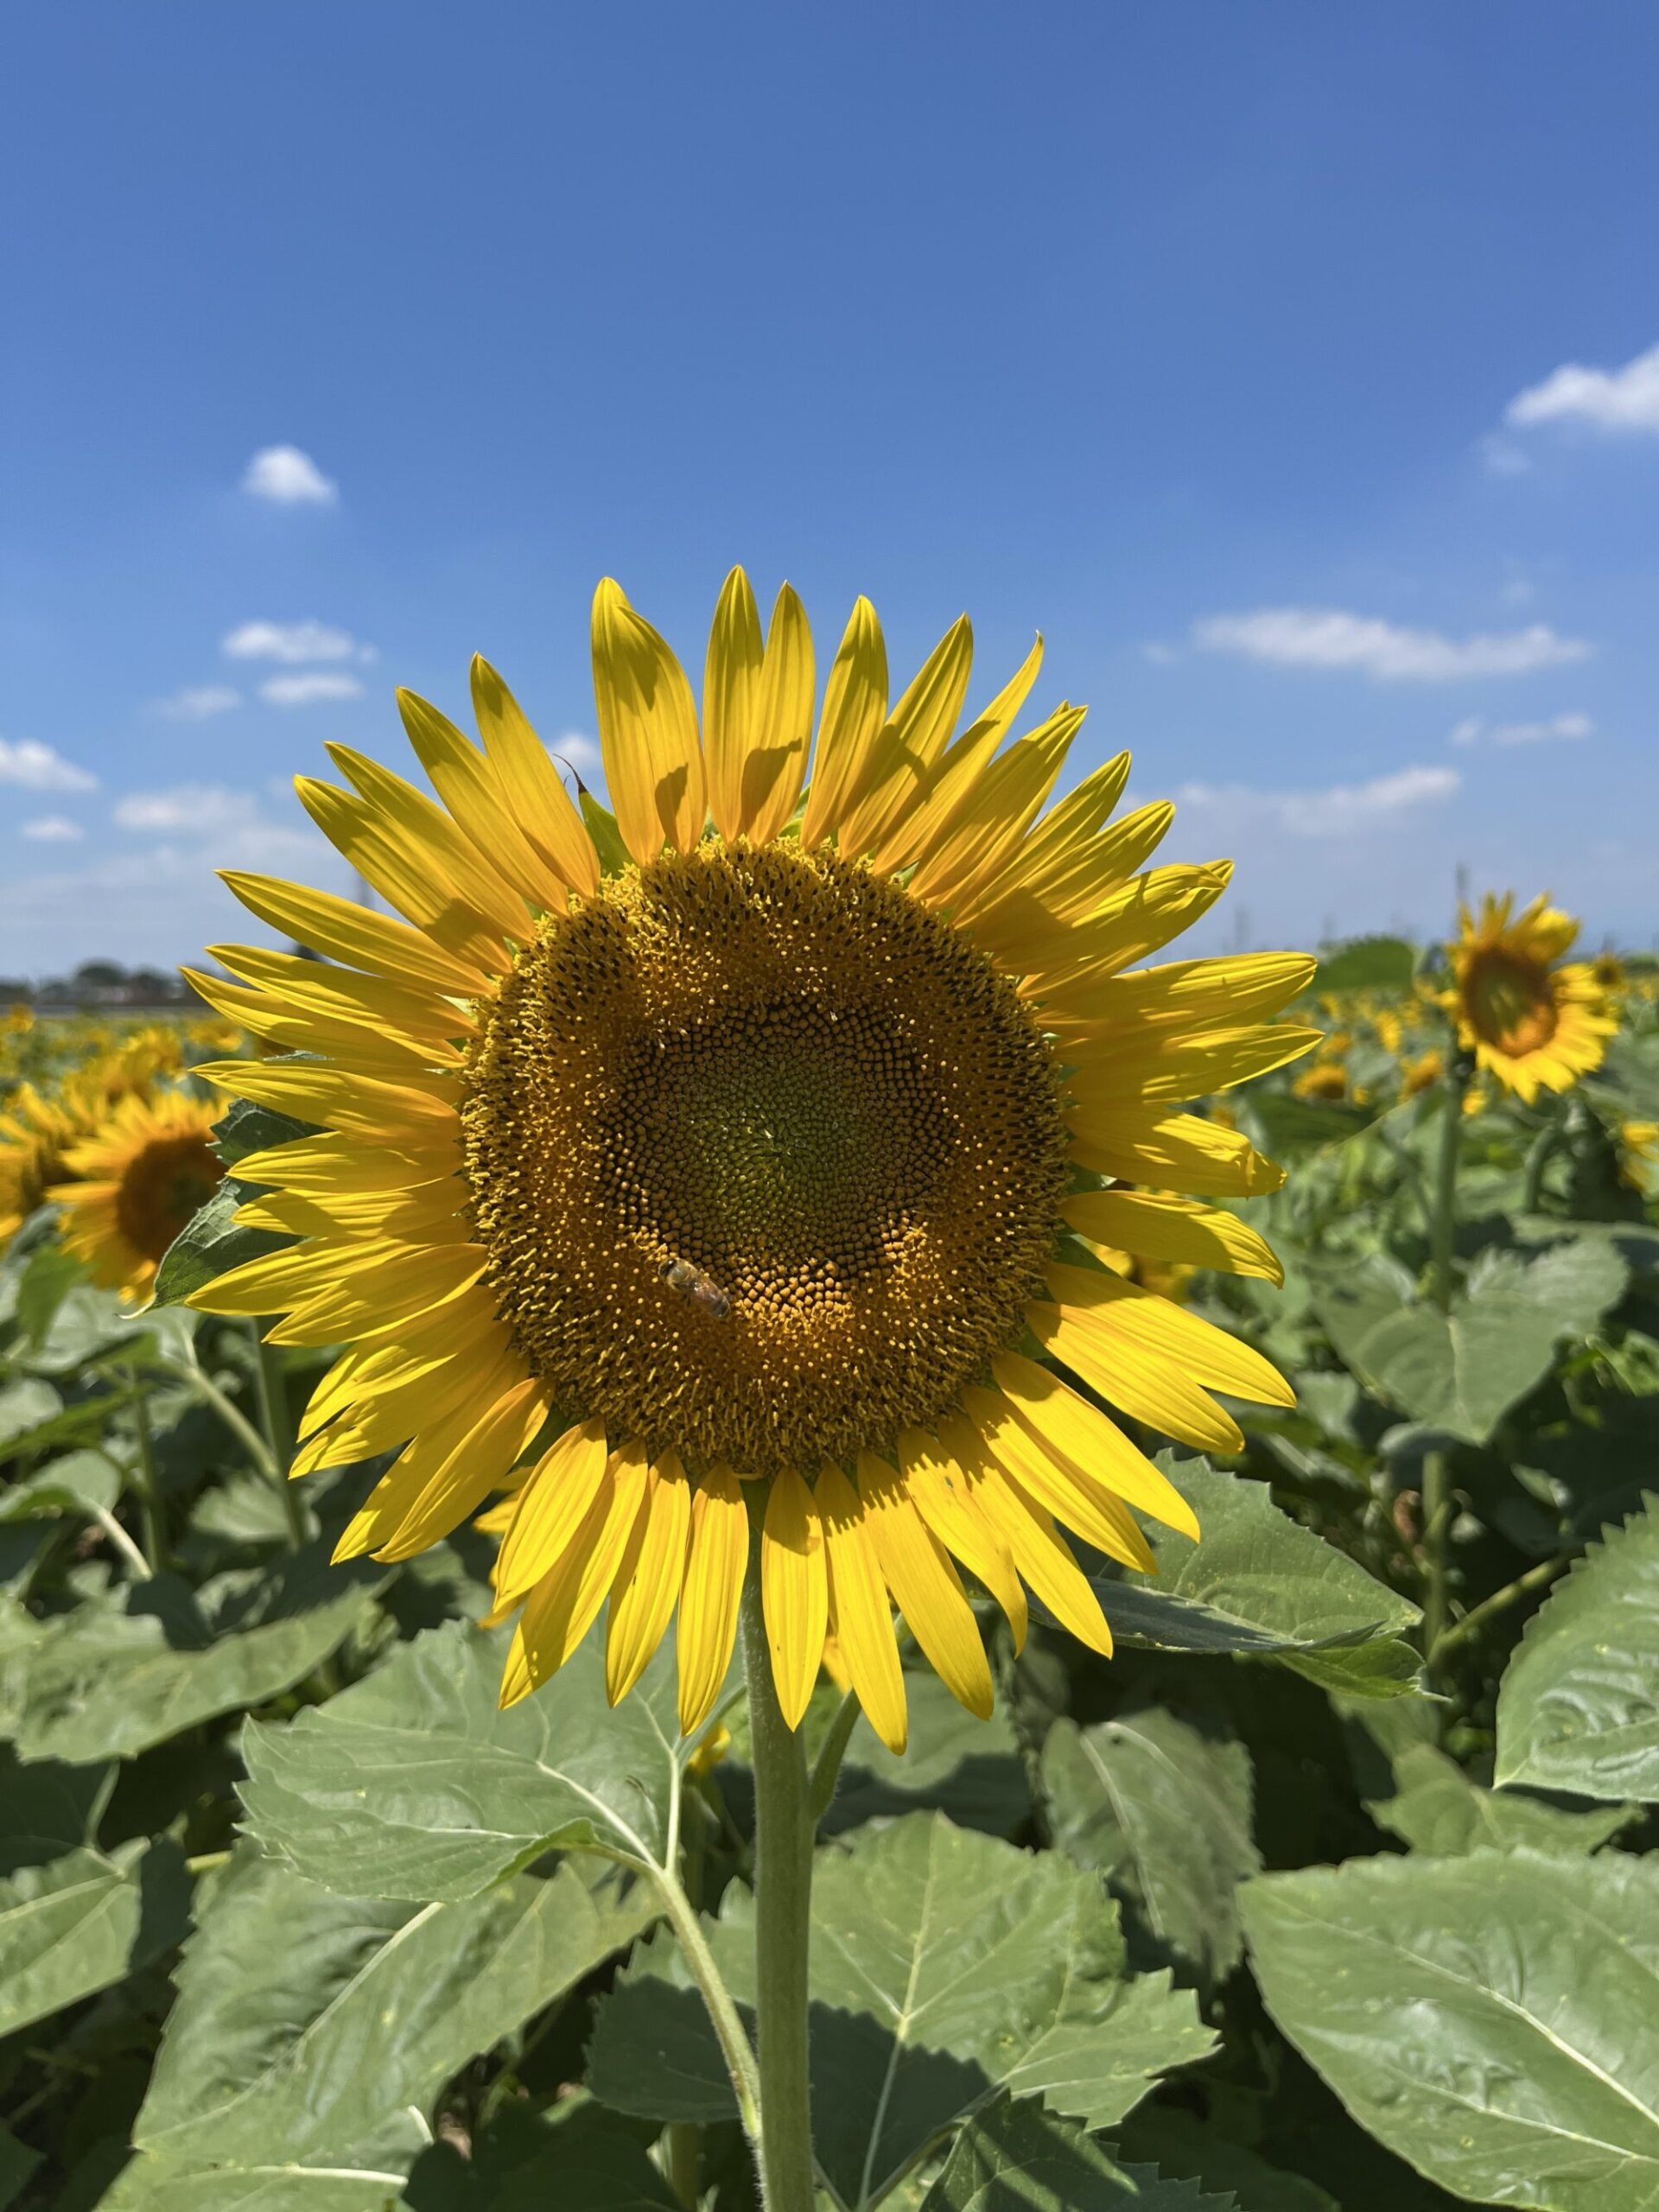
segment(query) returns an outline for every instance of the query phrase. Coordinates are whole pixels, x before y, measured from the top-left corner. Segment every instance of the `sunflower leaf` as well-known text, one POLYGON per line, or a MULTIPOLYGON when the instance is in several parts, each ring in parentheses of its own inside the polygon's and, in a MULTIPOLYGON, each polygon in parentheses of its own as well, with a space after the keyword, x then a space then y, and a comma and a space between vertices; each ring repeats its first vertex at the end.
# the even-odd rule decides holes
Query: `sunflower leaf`
POLYGON ((1028 2103, 1016 2104, 1004 2097, 969 2124, 957 2138, 944 2167, 923 2199, 919 2212, 1236 2212, 1238 2201, 1230 2190, 1217 2195, 1192 2179, 1166 2179, 1150 2166, 1122 2164, 1084 2130, 1028 2103))
POLYGON ((1231 1736, 1209 1737, 1164 1709, 1148 1707, 1083 1729, 1065 1718, 1055 1722, 1043 1745, 1042 1764, 1055 1846, 1081 1865, 1098 1866, 1127 1909, 1139 1948, 1206 1991, 1236 1963, 1243 1946, 1234 1896, 1238 1885, 1258 1871, 1261 1862, 1251 1835, 1252 1780, 1249 1753, 1231 1736))
POLYGON ((1400 1838, 1412 1849, 1432 1857, 1459 1856, 1485 1846, 1504 1850, 1528 1847, 1562 1856, 1594 1851, 1630 1822, 1635 1808, 1621 1805, 1573 1812, 1511 1790, 1484 1789, 1435 1745, 1424 1742, 1408 1745, 1393 1761, 1394 1796, 1368 1802, 1365 1808, 1377 1824, 1400 1838))
POLYGON ((264 1848, 336 1893, 418 1900, 467 1898, 550 1847, 593 1848, 642 1860, 665 1848, 672 1774, 696 1746, 677 1737, 672 1659, 661 1652, 627 1700, 613 1711, 606 1700, 601 1649, 591 1638, 536 1696, 500 1712, 497 1695, 509 1632, 482 1632, 453 1623, 413 1639, 373 1675, 287 1725, 248 1724, 242 1743, 249 1778, 241 1791, 250 1827, 264 1848))
POLYGON ((400 2193, 406 2169, 429 2140, 432 2100, 454 2072, 631 1942, 650 1916, 651 1904, 607 1868, 584 1875, 568 1865, 546 1881, 523 1876, 467 1903, 416 1906, 337 1897, 242 1847, 224 1874, 177 1972, 178 1997, 132 2137, 140 2155, 104 2202, 109 2212, 235 2205, 381 2207, 400 2193))
POLYGON ((0 1884, 0 2035, 7 2035, 118 1981, 181 1939, 188 1923, 190 1885, 179 1846, 164 1837, 147 1846, 136 1840, 109 1854, 86 1848, 72 1850, 45 1864, 24 1866, 0 1884))
POLYGON ((1500 1683, 1497 1713, 1497 1779, 1601 1798, 1659 1802, 1659 1498, 1649 1497, 1622 1529, 1611 1529, 1560 1583, 1532 1620, 1500 1683))
POLYGON ((1395 1286, 1374 1268, 1310 1267, 1316 1312, 1344 1362, 1372 1395, 1414 1418, 1471 1443, 1484 1444, 1506 1413, 1530 1393, 1550 1370, 1560 1340, 1587 1336, 1628 1287, 1629 1269, 1617 1250, 1604 1240, 1586 1237, 1562 1243, 1529 1258, 1506 1250, 1484 1254, 1446 1314, 1427 1302, 1402 1302, 1395 1286))
POLYGON ((153 1303, 161 1306, 180 1304, 206 1284, 233 1268, 285 1248, 296 1240, 274 1231, 238 1224, 234 1218, 237 1209, 254 1196, 254 1187, 228 1176, 188 1222, 164 1254, 156 1277, 153 1303))
MULTIPOLYGON (((812 1900, 811 2046, 817 2155, 841 2202, 854 2209, 880 2202, 931 2142, 1005 2088, 1101 2126, 1123 2117, 1165 2069, 1204 2057, 1214 2045, 1190 1995, 1175 1991, 1163 1973, 1127 1980, 1116 1912, 1096 1874, 1072 1866, 1058 1853, 1033 1856, 995 1838, 954 1827, 939 1815, 916 1814, 841 1840, 818 1854, 812 1900)), ((592 2091, 616 2109, 653 2120, 714 2121, 733 2114, 731 2091, 712 2031, 671 1942, 661 1935, 643 1947, 599 2012, 588 2056, 592 2091)), ((754 1997, 751 1895, 734 1888, 709 1936, 729 1986, 746 2010, 754 1997)))
POLYGON ((1282 2030, 1371 2134, 1455 2196, 1573 2212, 1644 2212, 1659 2186, 1659 1867, 1615 1852, 1567 1861, 1524 1850, 1444 1859, 1386 1857, 1257 1878, 1241 1893, 1246 1935, 1267 2005, 1282 2030))
POLYGON ((305 1677, 355 1627, 388 1572, 367 1560, 343 1569, 330 1567, 326 1546, 312 1545, 270 1565, 216 1575, 196 1590, 172 1573, 128 1585, 73 1611, 38 1621, 16 1604, 0 1611, 0 1736, 14 1738, 21 1757, 81 1762, 133 1755, 216 1714, 273 1697, 305 1677))

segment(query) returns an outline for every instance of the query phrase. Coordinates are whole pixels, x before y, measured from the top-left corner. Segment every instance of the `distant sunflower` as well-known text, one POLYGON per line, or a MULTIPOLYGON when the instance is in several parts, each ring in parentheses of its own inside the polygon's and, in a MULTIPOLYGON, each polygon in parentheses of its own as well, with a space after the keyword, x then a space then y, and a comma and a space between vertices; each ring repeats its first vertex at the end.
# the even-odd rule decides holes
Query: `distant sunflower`
POLYGON ((178 1093, 159 1093, 149 1098, 133 1093, 119 1101, 96 1133, 66 1153, 64 1166, 79 1180, 55 1185, 48 1195, 65 1208, 64 1245, 87 1262, 96 1281, 137 1297, 147 1292, 167 1249, 219 1182, 224 1170, 210 1146, 210 1131, 219 1109, 178 1093))
POLYGON ((1347 1099, 1349 1085, 1345 1068, 1340 1060, 1322 1058, 1312 1064, 1293 1080, 1294 1095, 1304 1099, 1328 1103, 1339 1103, 1347 1099))
POLYGON ((13 1092, 0 1114, 0 1243, 6 1243, 47 1198, 48 1189, 66 1174, 65 1154, 91 1132, 99 1117, 71 1086, 60 1100, 48 1097, 27 1082, 13 1092))
POLYGON ((1408 1099, 1428 1089, 1440 1079, 1444 1071, 1444 1055, 1438 1047, 1428 1047, 1419 1055, 1401 1059, 1400 1069, 1402 1097, 1408 1099))
POLYGON ((1599 1065, 1617 1024, 1603 1012, 1603 995, 1589 963, 1559 964, 1578 934, 1578 923, 1540 897, 1511 919, 1512 893, 1499 898, 1484 893, 1478 919, 1462 907, 1459 940, 1449 948, 1455 982, 1446 1003, 1457 1020, 1460 1044, 1500 1085, 1529 1103, 1541 1090, 1564 1090, 1599 1065))
POLYGON ((747 578, 734 569, 717 605, 701 705, 668 646, 607 580, 592 613, 599 730, 615 823, 584 796, 588 826, 509 691, 481 660, 472 670, 481 750, 425 702, 399 694, 405 729, 443 804, 357 753, 330 747, 352 791, 301 779, 302 801, 341 852, 414 926, 263 877, 226 877, 256 915, 335 963, 226 945, 214 957, 252 988, 192 978, 220 1012, 303 1059, 212 1065, 218 1081, 328 1130, 242 1160, 238 1174, 275 1189, 239 1217, 303 1241, 207 1285, 193 1302, 220 1313, 283 1313, 274 1342, 350 1348, 312 1396, 296 1475, 406 1444, 338 1548, 393 1560, 418 1553, 516 1479, 494 1580, 499 1612, 522 1608, 501 1691, 511 1704, 563 1663, 609 1597, 606 1672, 613 1700, 635 1682, 677 1611, 681 1725, 689 1734, 709 1716, 730 1661, 753 1528, 775 1681, 791 1726, 810 1697, 829 1637, 877 1732, 901 1747, 906 1712, 891 1606, 959 1700, 987 1714, 993 1687, 958 1567, 973 1575, 1024 1635, 1027 1584, 1074 1633, 1109 1650, 1102 1611, 1055 1522, 1143 1569, 1151 1556, 1130 1505, 1194 1532, 1190 1506, 1093 1398, 1202 1450, 1236 1451, 1241 1433, 1211 1390, 1285 1405, 1292 1394, 1256 1352, 1096 1263, 1090 1244, 1280 1280, 1263 1240, 1229 1213, 1166 1193, 1247 1196, 1283 1180, 1243 1136, 1176 1109, 1306 1051, 1315 1033, 1264 1023, 1306 984, 1311 961, 1266 954, 1127 971, 1209 910, 1230 875, 1227 863, 1144 869, 1173 811, 1154 804, 1104 828, 1128 773, 1121 755, 1044 813, 1083 712, 1068 706, 1007 745, 1041 651, 959 735, 972 640, 959 620, 890 711, 885 646, 873 608, 857 601, 815 714, 814 650, 801 602, 785 585, 766 635, 747 578))

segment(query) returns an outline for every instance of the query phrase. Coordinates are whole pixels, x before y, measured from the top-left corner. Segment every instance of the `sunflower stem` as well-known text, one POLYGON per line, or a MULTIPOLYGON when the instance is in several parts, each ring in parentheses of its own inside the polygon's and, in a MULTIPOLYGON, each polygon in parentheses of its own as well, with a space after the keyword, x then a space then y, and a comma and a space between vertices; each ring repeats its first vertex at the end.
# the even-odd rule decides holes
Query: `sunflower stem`
POLYGON ((1558 1105, 1532 1142, 1525 1160, 1522 1211, 1529 1214, 1537 1212, 1542 1197, 1544 1175, 1560 1143, 1564 1132, 1564 1116, 1558 1105))
MULTIPOLYGON (((1450 1312, 1453 1292, 1452 1261, 1456 1221, 1456 1187, 1462 1131, 1462 1108, 1468 1079, 1467 1066, 1460 1055, 1450 1059, 1443 1083, 1443 1118, 1436 1173, 1431 1244, 1431 1297, 1442 1313, 1450 1312)), ((1449 1621, 1448 1539, 1454 1510, 1449 1452, 1437 1448, 1426 1454, 1423 1485, 1424 1522, 1423 1545, 1425 1574, 1423 1649, 1431 1666, 1449 1621)))
POLYGON ((808 1966, 813 1823, 810 1789, 802 1736, 784 1719, 774 1682, 758 1575, 752 1566, 742 1592, 742 1630, 755 1790, 757 2040, 760 2091, 760 2164, 765 2212, 813 2212, 814 2190, 808 2062, 808 1966))
POLYGON ((266 1343, 257 1319, 248 1325, 256 1355, 256 1392, 260 1428, 265 1440, 282 1503, 290 1549, 299 1551, 308 1540, 305 1507, 289 1475, 295 1448, 295 1434, 289 1410, 285 1380, 276 1349, 266 1343))

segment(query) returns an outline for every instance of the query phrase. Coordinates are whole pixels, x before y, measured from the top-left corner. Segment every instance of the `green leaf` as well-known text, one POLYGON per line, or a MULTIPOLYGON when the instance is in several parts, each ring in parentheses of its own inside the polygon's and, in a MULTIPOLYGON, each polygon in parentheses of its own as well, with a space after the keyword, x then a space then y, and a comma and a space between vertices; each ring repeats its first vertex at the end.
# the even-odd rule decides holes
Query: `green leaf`
POLYGON ((506 2104, 474 2135, 465 2158, 446 2145, 434 2145, 412 2176, 409 2202, 422 2212, 677 2212, 681 2203, 651 2159, 636 2131, 589 2099, 572 2098, 536 2114, 506 2104))
POLYGON ((213 1126, 213 1148, 226 1170, 234 1169, 248 1154, 321 1134, 318 1127, 240 1097, 233 1100, 224 1116, 213 1126))
POLYGON ((138 1840, 108 1855, 89 1849, 73 1850, 47 1864, 24 1866, 0 1884, 0 2035, 6 2035, 121 1980, 182 1938, 188 1922, 190 1884, 178 1846, 162 1838, 149 1846, 138 1840))
POLYGON ((861 1826, 867 1821, 921 1809, 940 1809, 955 1825, 1007 1836, 1031 1815, 1031 1793, 1008 1716, 1001 1705, 983 1722, 961 1707, 937 1675, 929 1670, 909 1672, 906 1678, 910 1726, 906 1752, 895 1756, 883 1745, 861 1715, 855 1726, 841 1771, 836 1794, 819 1832, 828 1835, 861 1826))
POLYGON ((64 1401, 50 1382, 33 1377, 21 1377, 0 1388, 0 1451, 9 1457, 30 1450, 30 1433, 48 1423, 60 1412, 64 1401))
POLYGON ((1402 992, 1408 989, 1414 976, 1418 950, 1409 941, 1389 934, 1357 938, 1339 944, 1322 957, 1308 993, 1341 995, 1367 991, 1402 992))
POLYGON ((497 1694, 509 1634, 450 1624, 415 1638, 373 1675, 287 1726, 249 1725, 242 1745, 250 1778, 241 1791, 250 1827, 263 1847, 312 1879, 343 1894, 418 1899, 467 1897, 554 1845, 659 1857, 665 1847, 672 1772, 695 1746, 677 1737, 672 1657, 660 1652, 634 1692, 613 1711, 606 1700, 600 1643, 590 1638, 541 1691, 503 1713, 497 1694))
POLYGON ((1659 1500, 1649 1497, 1642 1510, 1579 1560, 1531 1621, 1502 1679, 1497 1709, 1497 1779, 1601 1798, 1659 1802, 1659 1500))
POLYGON ((94 1831, 117 1777, 113 1764, 73 1766, 52 1760, 20 1764, 11 1745, 0 1742, 0 1875, 10 1875, 22 1866, 43 1864, 94 1840, 94 1831))
POLYGON ((154 1303, 160 1307, 181 1304, 201 1287, 234 1268, 274 1253, 294 1243, 294 1238, 273 1231, 238 1224, 233 1217, 238 1208, 251 1197, 254 1187, 227 1176, 169 1246, 160 1264, 154 1287, 154 1303))
POLYGON ((1239 2212, 1344 2212, 1334 2196, 1303 2176, 1285 2171, 1186 2112, 1165 2105, 1145 2104, 1117 2132, 1117 2149, 1126 2157, 1154 2168, 1166 2179, 1191 2179, 1212 2190, 1233 2192, 1239 2212))
POLYGON ((1263 1090, 1250 1098, 1250 1111, 1260 1126, 1262 1143, 1272 1157, 1294 1157, 1323 1149, 1359 1135, 1378 1117, 1375 1109, 1343 1101, 1318 1101, 1301 1098, 1292 1092, 1263 1090))
POLYGON ((1162 1708, 1147 1707, 1081 1730, 1069 1719, 1057 1720, 1043 1745, 1042 1767, 1055 1845, 1080 1864, 1101 1868, 1147 1954, 1206 1991, 1231 1969, 1243 1949, 1234 1891, 1261 1866, 1251 1834, 1252 1782, 1249 1751, 1228 1734, 1207 1736, 1162 1708))
MULTIPOLYGON (((818 2158, 842 2203, 855 2209, 879 2202, 932 2140, 1005 2088, 1102 2126, 1123 2116, 1164 2069, 1203 2058, 1214 2045, 1190 1995, 1174 1991, 1162 1973, 1127 1980, 1116 1913, 1096 1874, 1073 1867, 1058 1853, 1030 1855, 996 1838, 955 1828, 940 1815, 917 1814, 843 1840, 817 1854, 812 1903, 811 2052, 818 2158)), ((716 2044, 675 1949, 664 1935, 645 1946, 599 2011, 589 2052, 589 2086, 606 2103, 644 2119, 710 2121, 732 2116, 733 2099, 716 2044)), ((746 2008, 753 1999, 753 1897, 734 1887, 710 1939, 730 1988, 746 2008)))
POLYGON ((1459 1856, 1485 1846, 1502 1850, 1526 1847, 1564 1856, 1593 1852, 1630 1822, 1632 1809, 1621 1806, 1573 1812, 1510 1791, 1487 1789, 1472 1780, 1452 1759, 1426 1742, 1406 1748, 1393 1762, 1395 1796, 1366 1804, 1372 1818, 1416 1851, 1430 1856, 1459 1856))
POLYGON ((0 1523, 69 1515, 88 1517, 98 1509, 111 1510, 120 1494, 120 1477, 111 1461, 100 1452, 81 1449, 56 1459, 0 1493, 0 1523))
POLYGON ((1242 1894, 1246 1934, 1267 2005, 1281 2027, 1371 2134, 1455 2196, 1572 2212, 1649 2212, 1659 2194, 1659 1866, 1615 1853, 1565 1861, 1531 1853, 1480 1851, 1459 1859, 1383 1858, 1257 1878, 1242 1894))
POLYGON ((1586 1238, 1560 1244, 1529 1258, 1512 1251, 1491 1250, 1481 1255, 1448 1314, 1426 1302, 1402 1303, 1397 1287, 1386 1273, 1367 1265, 1313 1268, 1316 1312, 1343 1361, 1373 1394, 1413 1417, 1473 1444, 1485 1443, 1506 1412, 1529 1395, 1550 1370, 1560 1340, 1587 1336, 1626 1287, 1629 1272, 1617 1251, 1605 1242, 1586 1238))
POLYGON ((1093 1585, 1117 1639, 1125 1643, 1154 1649, 1235 1654, 1268 1658, 1351 1694, 1386 1694, 1410 1688, 1419 1662, 1402 1646, 1382 1643, 1415 1624, 1419 1610, 1402 1596, 1375 1580, 1354 1560, 1277 1510, 1265 1484, 1213 1470, 1203 1459, 1179 1459, 1164 1453, 1158 1463, 1196 1509, 1202 1531, 1198 1541, 1160 1526, 1146 1532, 1160 1568, 1155 1579, 1130 1574, 1096 1578, 1093 1585), (1321 1675, 1309 1655, 1317 1655, 1325 1671, 1321 1675))
POLYGON ((1212 2194, 1189 2179, 1164 2179, 1149 2167, 1121 2164, 1083 2130, 1033 2106, 1001 2100, 965 2127, 957 2139, 945 2165, 921 2202, 920 2212, 1236 2212, 1232 2193, 1212 2194))
POLYGON ((298 2177, 300 2186, 270 2201, 309 2206, 333 2201, 314 2190, 334 2169, 372 2169, 393 2190, 425 2142, 432 2100, 460 2068, 576 1983, 637 1934, 655 1907, 609 1868, 585 1876, 566 1865, 547 1881, 522 1876, 467 1903, 417 1906, 335 1897, 245 1848, 238 1848, 177 1969, 178 1996, 132 2136, 143 2156, 108 2201, 110 2210, 220 2200, 191 2194, 210 2174, 221 2180, 227 2204, 257 2201, 250 2183, 272 2167, 298 2177))
POLYGON ((7 2212, 41 2161, 42 2155, 22 2143, 7 2128, 0 2126, 0 2212, 7 2212))
POLYGON ((315 1544, 268 1565, 219 1574, 194 1590, 175 1574, 125 1585, 105 1598, 40 1622, 15 1605, 0 1611, 0 1737, 12 1738, 24 1758, 54 1758, 75 1763, 135 1754, 219 1713, 269 1700, 301 1681, 352 1632, 388 1572, 370 1560, 332 1567, 325 1545, 315 1544))
POLYGON ((632 864, 632 858, 624 843, 615 816, 599 801, 578 779, 580 810, 599 858, 604 875, 623 874, 632 864))

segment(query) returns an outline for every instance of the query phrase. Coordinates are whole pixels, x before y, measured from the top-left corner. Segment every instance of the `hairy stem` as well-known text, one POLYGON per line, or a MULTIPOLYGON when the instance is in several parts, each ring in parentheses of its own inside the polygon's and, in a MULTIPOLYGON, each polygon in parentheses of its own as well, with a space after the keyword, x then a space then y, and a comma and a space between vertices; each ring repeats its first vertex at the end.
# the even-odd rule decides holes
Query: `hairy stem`
POLYGON ((813 1835, 810 1789, 802 1737, 784 1720, 774 1683, 758 1575, 752 1565, 743 1592, 742 1627, 755 1790, 757 2033, 761 2116, 760 2162, 765 2212, 813 2212, 814 2191, 808 2063, 808 1957, 813 1835))

